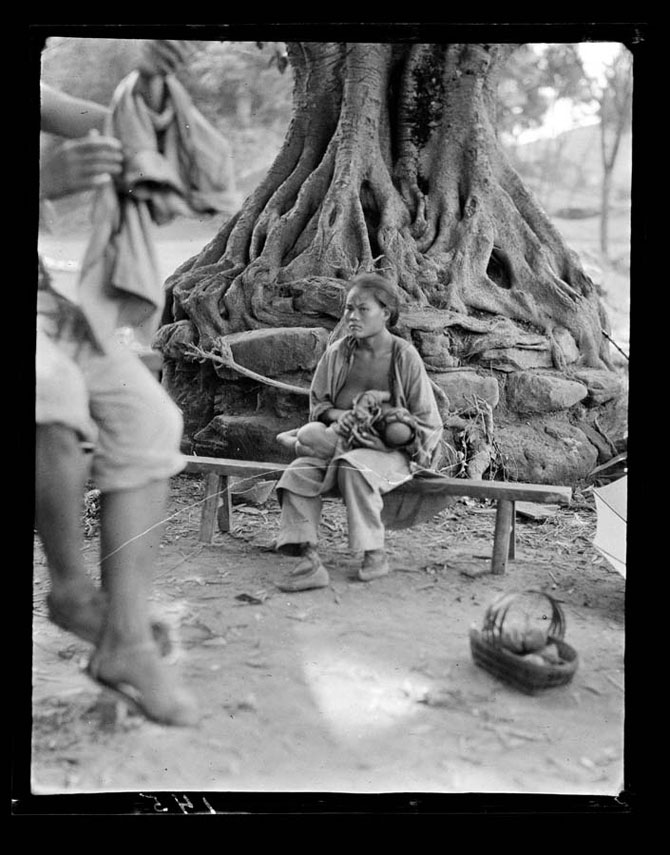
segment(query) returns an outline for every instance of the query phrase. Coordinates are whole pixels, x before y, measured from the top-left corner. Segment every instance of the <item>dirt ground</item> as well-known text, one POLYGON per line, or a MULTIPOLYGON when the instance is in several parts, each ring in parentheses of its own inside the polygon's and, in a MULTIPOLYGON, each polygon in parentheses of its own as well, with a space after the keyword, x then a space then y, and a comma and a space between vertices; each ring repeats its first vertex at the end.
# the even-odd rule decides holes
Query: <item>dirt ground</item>
MULTIPOLYGON (((520 517, 517 526, 517 556, 505 576, 480 575, 490 560, 495 510, 492 504, 460 500, 425 525, 387 535, 393 573, 368 585, 353 580, 359 557, 347 553, 344 508, 335 501, 325 503, 321 553, 331 572, 331 588, 292 595, 280 592, 273 583, 292 561, 269 550, 280 513, 274 494, 264 506, 237 505, 231 534, 217 533, 211 546, 197 540, 203 484, 198 476, 181 475, 172 480, 172 493, 155 574, 155 611, 169 621, 179 645, 175 666, 199 698, 204 718, 197 729, 171 729, 148 722, 105 694, 82 673, 90 647, 50 624, 46 617, 47 572, 39 540, 35 536, 31 785, 33 794, 160 793, 540 793, 614 796, 623 789, 624 643, 625 582, 591 545, 597 524, 592 495, 578 492, 572 505, 538 521, 520 517), (539 588, 560 600, 567 620, 566 639, 579 653, 579 667, 571 684, 537 696, 524 696, 473 665, 468 635, 471 624, 480 626, 487 606, 499 592, 539 588)), ((180 224, 162 230, 158 253, 164 276, 197 251, 214 233, 211 223, 180 224)), ((40 250, 60 266, 64 288, 74 277, 85 239, 56 232, 42 237, 40 250)), ((607 298, 616 342, 628 349, 628 276, 611 273, 607 298)), ((593 246, 593 235, 586 241, 584 223, 564 223, 579 250, 593 246)), ((98 539, 95 534, 86 539, 85 554, 92 577, 97 578, 98 539)))
MULTIPOLYGON (((292 595, 278 591, 274 581, 295 560, 270 551, 280 516, 274 492, 264 505, 237 504, 231 533, 217 533, 211 546, 197 539, 203 483, 198 475, 175 477, 155 574, 155 611, 169 621, 179 645, 174 666, 200 699, 203 716, 198 728, 169 728, 147 721, 92 683, 81 670, 91 649, 86 644, 53 626, 46 618, 47 572, 39 540, 35 537, 32 765, 32 789, 35 794, 129 792, 531 793, 617 795, 623 788, 623 680, 625 580, 609 567, 592 545, 596 522, 592 493, 578 491, 570 508, 553 508, 545 520, 518 517, 516 558, 502 577, 486 573, 490 559, 495 509, 492 503, 461 499, 428 522, 413 529, 387 533, 392 574, 368 584, 353 580, 359 558, 347 552, 344 508, 337 500, 326 501, 322 531, 322 555, 331 572, 331 587, 292 595), (566 640, 579 652, 579 666, 571 684, 533 696, 516 692, 473 664, 468 635, 471 625, 481 626, 487 604, 501 592, 528 589, 544 590, 560 601, 567 621, 566 640)), ((85 554, 92 577, 97 577, 98 537, 94 533, 86 539, 85 554)))

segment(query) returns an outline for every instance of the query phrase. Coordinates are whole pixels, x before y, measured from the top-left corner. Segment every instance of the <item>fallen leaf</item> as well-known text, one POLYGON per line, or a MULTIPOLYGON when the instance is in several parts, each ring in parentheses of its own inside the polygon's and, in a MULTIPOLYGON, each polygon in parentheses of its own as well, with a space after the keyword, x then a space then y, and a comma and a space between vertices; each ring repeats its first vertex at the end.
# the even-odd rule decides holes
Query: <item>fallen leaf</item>
POLYGON ((201 643, 201 646, 214 647, 227 645, 227 640, 221 636, 217 636, 206 640, 201 643))
POLYGON ((232 712, 239 711, 257 711, 258 705, 255 697, 253 694, 249 694, 246 698, 230 703, 224 704, 224 708, 232 712))
POLYGON ((596 765, 591 759, 585 756, 579 758, 579 763, 583 766, 588 769, 595 769, 596 765))
POLYGON ((460 574, 472 578, 477 578, 483 575, 486 575, 490 573, 490 568, 488 564, 487 565, 473 566, 469 566, 464 568, 460 570, 460 574))
POLYGON ((521 517, 533 520, 545 520, 555 515, 559 508, 557 504, 541 504, 530 502, 515 502, 516 511, 521 517))
POLYGON ((258 605, 263 604, 265 598, 262 599, 258 597, 244 593, 236 595, 235 599, 241 602, 248 604, 258 605))
POLYGON ((463 710, 467 706, 462 694, 459 690, 438 689, 426 692, 423 696, 418 699, 418 703, 423 703, 429 706, 463 710))

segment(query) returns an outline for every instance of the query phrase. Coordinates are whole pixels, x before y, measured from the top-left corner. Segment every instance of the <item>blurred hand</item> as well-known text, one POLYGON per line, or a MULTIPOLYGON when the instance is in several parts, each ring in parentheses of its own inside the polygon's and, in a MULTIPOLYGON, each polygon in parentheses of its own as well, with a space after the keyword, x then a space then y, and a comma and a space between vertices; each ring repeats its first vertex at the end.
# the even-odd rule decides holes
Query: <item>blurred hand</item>
POLYGON ((55 199, 94 188, 120 173, 123 165, 123 155, 120 142, 115 138, 102 136, 92 131, 88 136, 64 142, 45 155, 40 166, 40 196, 49 199, 55 199))
POLYGON ((139 72, 145 76, 165 75, 175 73, 192 52, 192 44, 185 40, 144 40, 142 47, 142 55, 138 66, 139 72))

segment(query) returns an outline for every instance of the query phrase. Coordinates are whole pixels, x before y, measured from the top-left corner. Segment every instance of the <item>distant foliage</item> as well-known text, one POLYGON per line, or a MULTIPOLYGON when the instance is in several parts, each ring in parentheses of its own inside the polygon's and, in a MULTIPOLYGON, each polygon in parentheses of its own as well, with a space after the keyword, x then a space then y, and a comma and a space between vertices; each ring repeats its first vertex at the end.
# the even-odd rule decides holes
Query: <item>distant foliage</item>
POLYGON ((52 37, 47 42, 42 54, 41 73, 44 82, 69 94, 95 101, 102 104, 108 104, 116 87, 122 78, 136 66, 139 55, 139 41, 131 39, 104 39, 52 37))
MULTIPOLYGON (((179 75, 198 108, 232 144, 239 187, 245 195, 260 181, 280 147, 292 115, 292 72, 287 63, 285 45, 277 42, 239 42, 194 40, 194 52, 179 75)), ((586 190, 590 177, 580 163, 570 172, 565 163, 564 139, 545 141, 533 157, 517 155, 514 141, 522 131, 541 127, 550 107, 560 98, 569 98, 576 104, 593 105, 594 115, 599 113, 608 129, 608 149, 615 150, 609 140, 629 106, 630 61, 624 53, 609 68, 607 86, 600 91, 588 77, 575 44, 524 44, 515 49, 502 72, 497 93, 498 133, 510 143, 508 152, 514 164, 532 188, 543 197, 546 188, 569 184, 586 190)), ((71 94, 108 104, 119 81, 137 65, 141 40, 130 39, 53 37, 48 39, 42 57, 42 80, 71 94)), ((424 97, 433 97, 427 81, 424 97)), ((572 204, 571 199, 562 199, 560 204, 572 204)))
POLYGON ((539 127, 552 103, 561 98, 569 98, 576 102, 588 103, 593 101, 593 93, 575 44, 557 44, 541 49, 536 45, 521 45, 511 56, 502 72, 498 92, 498 131, 513 136, 524 130, 539 127))
MULTIPOLYGON (((291 74, 281 59, 285 51, 280 43, 193 41, 194 51, 179 76, 202 113, 216 125, 235 125, 288 123, 291 115, 291 74)), ((126 39, 102 39, 53 37, 48 40, 42 55, 42 80, 70 94, 108 104, 119 81, 137 65, 140 40, 126 39)))
MULTIPOLYGON (((599 114, 603 127, 616 138, 631 128, 632 116, 633 78, 632 55, 623 45, 604 70, 605 82, 596 93, 599 109, 599 114)), ((606 141, 605 159, 610 157, 614 142, 606 141)))
POLYGON ((184 74, 184 82, 203 112, 214 123, 224 120, 244 127, 250 124, 271 125, 281 123, 284 127, 288 125, 291 115, 291 72, 284 66, 278 68, 278 57, 282 57, 283 47, 275 43, 235 42, 198 42, 198 48, 184 74))

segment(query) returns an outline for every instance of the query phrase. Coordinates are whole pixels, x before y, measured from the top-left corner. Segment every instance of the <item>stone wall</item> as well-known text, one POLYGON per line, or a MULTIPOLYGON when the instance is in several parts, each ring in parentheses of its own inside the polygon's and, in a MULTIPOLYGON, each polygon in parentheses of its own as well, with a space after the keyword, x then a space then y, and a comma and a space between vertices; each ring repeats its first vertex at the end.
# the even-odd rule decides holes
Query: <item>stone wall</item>
MULTIPOLYGON (((434 387, 445 426, 443 470, 457 476, 502 478, 507 480, 574 485, 583 480, 594 467, 625 448, 627 429, 627 385, 624 377, 617 372, 580 367, 578 346, 567 330, 555 330, 552 336, 502 317, 488 315, 468 316, 445 310, 415 309, 404 312, 394 332, 414 344, 422 355, 434 387)), ((185 450, 190 453, 259 460, 287 460, 287 452, 275 441, 276 433, 303 424, 308 415, 308 397, 245 378, 230 368, 173 360, 167 352, 164 384, 185 413, 185 450)), ((307 390, 314 369, 329 341, 329 331, 322 326, 309 326, 255 330, 226 336, 236 362, 264 376, 307 390)))

